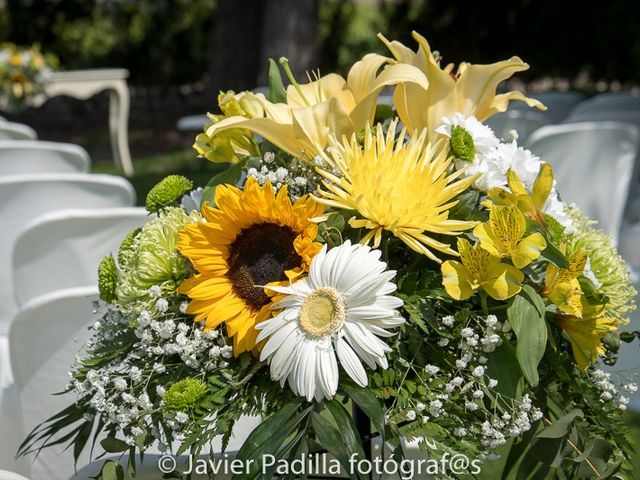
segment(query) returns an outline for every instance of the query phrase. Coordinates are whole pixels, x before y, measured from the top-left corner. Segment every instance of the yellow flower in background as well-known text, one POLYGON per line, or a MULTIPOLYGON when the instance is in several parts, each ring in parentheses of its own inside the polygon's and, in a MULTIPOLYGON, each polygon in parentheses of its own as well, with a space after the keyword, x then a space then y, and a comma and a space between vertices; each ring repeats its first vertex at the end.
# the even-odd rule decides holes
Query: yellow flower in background
POLYGON ((359 218, 354 217, 349 222, 352 227, 370 229, 361 242, 366 244, 373 240, 374 248, 380 245, 383 230, 387 230, 407 244, 412 249, 427 256, 437 262, 441 262, 432 250, 452 255, 457 255, 450 245, 434 239, 431 233, 455 236, 475 226, 477 222, 448 219, 449 211, 457 202, 454 198, 469 187, 476 180, 475 176, 459 180, 463 170, 452 172, 450 167, 454 158, 449 156, 449 147, 446 139, 430 145, 426 140, 426 131, 405 141, 406 131, 396 135, 397 121, 393 121, 385 136, 382 126, 378 125, 374 132, 366 130, 363 147, 357 140, 355 135, 341 143, 333 138, 329 154, 323 156, 328 166, 318 167, 318 173, 324 178, 323 185, 316 193, 319 202, 341 209, 357 211, 359 218))
POLYGON ((497 204, 516 206, 524 213, 541 225, 546 226, 546 222, 543 211, 544 206, 553 188, 554 177, 551 165, 547 163, 542 163, 531 192, 528 191, 526 187, 515 172, 509 168, 507 175, 507 180, 510 191, 497 187, 491 189, 488 193, 489 198, 497 204))
POLYGON ((558 316, 556 320, 568 337, 572 347, 572 351, 577 364, 582 370, 586 370, 589 366, 596 362, 597 358, 605 353, 602 339, 607 333, 617 330, 618 326, 618 320, 603 316, 603 306, 590 306, 585 302, 582 318, 575 316, 568 315, 558 316))
POLYGON ((398 41, 390 41, 380 34, 379 37, 385 44, 398 62, 416 66, 425 74, 429 82, 429 88, 425 90, 406 83, 400 83, 396 88, 393 96, 398 114, 409 133, 427 128, 429 135, 441 124, 443 116, 450 117, 459 112, 467 116, 474 116, 482 122, 497 112, 505 112, 511 100, 519 100, 542 110, 547 110, 538 100, 528 98, 520 92, 514 91, 497 95, 496 90, 498 84, 518 72, 526 70, 530 67, 518 57, 488 65, 475 65, 462 62, 455 73, 453 63, 441 68, 426 39, 414 31, 413 38, 420 44, 416 53, 398 41))
POLYGON ((586 265, 588 257, 585 250, 580 250, 573 253, 568 259, 569 266, 566 269, 560 268, 550 262, 547 267, 544 287, 542 291, 542 295, 547 298, 562 311, 569 314, 577 317, 581 317, 583 308, 582 290, 578 280, 586 265))
POLYGON ((456 300, 467 300, 475 291, 483 290, 490 296, 497 300, 505 300, 520 292, 524 276, 522 272, 513 266, 500 262, 500 258, 493 255, 478 245, 472 246, 469 241, 463 238, 458 238, 458 249, 460 257, 460 262, 451 260, 444 262, 441 267, 444 287, 449 295, 456 300))
POLYGON ((285 285, 307 270, 313 256, 322 248, 316 241, 317 226, 309 220, 321 214, 324 208, 307 195, 292 204, 287 193, 287 187, 283 186, 276 196, 270 182, 261 187, 253 178, 249 178, 243 190, 229 185, 218 186, 215 195, 216 208, 204 204, 202 213, 206 221, 186 226, 180 233, 178 249, 194 266, 196 274, 180 285, 177 291, 192 298, 186 312, 196 315, 194 320, 205 323, 205 329, 212 329, 225 322, 228 336, 233 337, 235 355, 254 349, 258 332, 254 328, 256 323, 270 317, 271 298, 265 293, 263 286, 285 285))
POLYGON ((489 221, 476 226, 472 233, 479 239, 481 247, 496 257, 505 258, 511 258, 514 266, 520 269, 526 266, 539 257, 541 253, 546 247, 546 242, 542 234, 538 232, 529 235, 523 238, 526 231, 526 218, 517 207, 491 205, 489 221))
MULTIPOLYGON (((235 114, 220 120, 206 129, 206 135, 213 139, 224 131, 241 128, 259 135, 295 157, 313 159, 326 147, 330 136, 340 137, 359 132, 373 122, 378 95, 384 87, 403 82, 414 84, 423 89, 427 89, 428 83, 423 73, 416 67, 404 64, 389 64, 393 60, 377 54, 367 54, 351 68, 346 80, 338 74, 329 74, 307 84, 300 84, 290 75, 291 82, 286 91, 286 103, 271 103, 261 94, 253 95, 263 108, 261 114, 249 117, 235 114)), ((289 73, 288 67, 285 62, 285 69, 289 73)))
MULTIPOLYGON (((224 163, 228 162, 235 163, 247 156, 255 156, 260 154, 260 150, 254 135, 247 129, 231 129, 224 131, 212 138, 204 133, 197 134, 193 147, 199 155, 213 162, 224 163)), ((230 116, 242 116, 248 118, 261 117, 264 112, 262 105, 251 92, 244 92, 237 94, 232 91, 219 93, 218 104, 224 115, 217 115, 207 114, 212 122, 205 126, 205 130, 230 116)))

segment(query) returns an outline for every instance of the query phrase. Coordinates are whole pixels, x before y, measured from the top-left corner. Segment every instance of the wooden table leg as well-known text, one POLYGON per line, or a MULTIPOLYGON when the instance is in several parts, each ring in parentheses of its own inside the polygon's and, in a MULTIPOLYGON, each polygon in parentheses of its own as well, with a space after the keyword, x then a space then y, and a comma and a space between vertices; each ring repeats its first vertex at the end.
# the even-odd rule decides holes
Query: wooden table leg
POLYGON ((110 88, 110 99, 109 124, 111 144, 115 162, 121 167, 125 175, 129 177, 133 175, 134 171, 129 150, 128 139, 128 122, 130 103, 129 92, 126 81, 119 81, 110 88))

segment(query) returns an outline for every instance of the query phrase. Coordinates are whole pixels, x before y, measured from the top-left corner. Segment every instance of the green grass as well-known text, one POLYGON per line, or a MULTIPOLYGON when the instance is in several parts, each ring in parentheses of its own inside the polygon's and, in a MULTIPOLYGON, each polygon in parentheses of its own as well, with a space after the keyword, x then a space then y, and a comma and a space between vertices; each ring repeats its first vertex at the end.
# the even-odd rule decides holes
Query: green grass
MULTIPOLYGON (((180 174, 192 180, 195 186, 205 186, 211 177, 221 170, 221 166, 197 157, 195 152, 191 149, 187 149, 168 153, 136 158, 132 160, 135 172, 134 176, 128 179, 132 184, 137 194, 137 205, 143 205, 148 191, 168 174, 180 174)), ((92 173, 103 173, 123 176, 122 172, 112 163, 99 163, 92 166, 92 173)))

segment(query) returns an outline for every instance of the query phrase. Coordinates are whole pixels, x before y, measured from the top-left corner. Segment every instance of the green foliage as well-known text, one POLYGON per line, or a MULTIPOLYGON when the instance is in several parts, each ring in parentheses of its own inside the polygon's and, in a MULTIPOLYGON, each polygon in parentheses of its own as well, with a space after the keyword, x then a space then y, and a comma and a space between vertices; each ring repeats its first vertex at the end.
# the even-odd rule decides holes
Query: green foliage
POLYGON ((39 43, 59 55, 62 66, 67 69, 110 67, 117 66, 127 68, 131 73, 131 83, 151 85, 174 85, 200 81, 207 68, 209 35, 216 3, 207 0, 150 0, 117 2, 92 0, 64 0, 57 2, 22 2, 9 0, 4 8, 0 6, 0 40, 11 40, 21 44, 39 43), (4 18, 9 28, 1 28, 4 18))
POLYGON ((118 252, 118 263, 121 267, 125 267, 127 263, 129 257, 134 254, 134 242, 137 235, 141 232, 141 228, 137 228, 130 231, 125 237, 121 243, 118 252))
POLYGON ((507 310, 507 314, 512 327, 517 337, 516 355, 521 369, 525 377, 532 387, 536 387, 539 382, 539 375, 538 366, 545 352, 547 341, 547 328, 545 318, 545 308, 543 300, 530 286, 524 285, 521 293, 515 297, 507 310))

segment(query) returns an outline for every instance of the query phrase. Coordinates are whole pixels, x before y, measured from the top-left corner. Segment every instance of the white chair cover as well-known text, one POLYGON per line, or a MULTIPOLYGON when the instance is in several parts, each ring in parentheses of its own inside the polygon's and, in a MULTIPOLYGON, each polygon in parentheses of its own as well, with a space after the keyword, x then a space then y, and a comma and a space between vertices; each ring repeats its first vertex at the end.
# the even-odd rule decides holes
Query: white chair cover
POLYGON ((599 222, 599 226, 617 241, 619 234, 634 167, 634 160, 640 144, 640 134, 637 127, 619 122, 585 122, 581 123, 546 126, 536 131, 529 139, 528 146, 532 151, 553 166, 558 188, 563 200, 569 203, 574 203, 589 217, 599 222))
POLYGON ((33 173, 62 173, 89 172, 90 158, 86 150, 79 146, 71 144, 30 140, 0 140, 0 176, 33 173))
MULTIPOLYGON (((96 287, 81 287, 52 292, 38 297, 27 303, 12 323, 9 338, 12 364, 14 369, 15 387, 19 397, 21 408, 13 414, 20 419, 22 427, 9 442, 5 447, 12 451, 16 450, 23 437, 37 425, 67 406, 74 399, 73 394, 58 396, 50 395, 63 390, 68 382, 68 371, 77 352, 81 350, 82 342, 91 336, 88 328, 97 318, 92 305, 98 294, 96 287)), ((86 479, 98 471, 103 460, 97 460, 90 465, 89 452, 84 452, 78 463, 78 475, 74 476, 72 451, 63 452, 65 446, 55 446, 41 452, 34 462, 26 469, 19 470, 12 465, 0 465, 18 471, 35 479, 64 480, 69 478, 86 479)), ((237 451, 246 437, 259 423, 259 417, 243 417, 236 427, 229 446, 229 451, 237 451)), ((160 475, 157 465, 159 454, 157 450, 151 448, 137 478, 157 479, 160 475)), ((212 448, 220 452, 220 442, 214 442, 212 448)), ((186 465, 186 458, 180 461, 186 465)))
POLYGON ((190 116, 186 116, 179 119, 176 125, 178 130, 188 132, 197 131, 199 132, 203 130, 205 124, 209 123, 211 120, 205 115, 192 115, 190 116))
POLYGON ((537 129, 552 122, 543 113, 536 111, 515 109, 493 115, 484 122, 491 127, 498 138, 504 139, 508 139, 510 130, 515 130, 518 132, 519 142, 523 142, 537 129))
MULTIPOLYGON (((547 107, 546 111, 542 112, 549 121, 549 124, 562 122, 567 117, 572 110, 585 97, 578 92, 568 91, 550 91, 538 93, 532 92, 527 93, 527 97, 535 98, 541 102, 547 107)), ((509 106, 509 110, 526 110, 531 111, 531 107, 527 106, 524 102, 511 102, 509 106)), ((540 112, 537 109, 532 111, 540 112)))
MULTIPOLYGON (((88 328, 95 320, 92 301, 98 297, 97 287, 84 287, 53 292, 39 297, 26 305, 12 322, 9 337, 10 352, 14 375, 15 387, 20 403, 20 412, 15 412, 24 427, 6 439, 13 444, 8 448, 15 453, 19 445, 27 434, 36 426, 67 406, 73 399, 73 395, 51 395, 64 390, 69 381, 68 372, 82 344, 89 336, 88 328)), ((35 455, 31 455, 27 471, 22 473, 36 479, 65 480, 73 475, 73 453, 69 450, 63 452, 65 445, 60 445, 42 451, 34 461, 35 455)), ((79 465, 88 463, 88 454, 79 465)))
POLYGON ((66 208, 97 208, 130 206, 134 205, 135 195, 133 189, 129 182, 122 178, 106 175, 65 174, 44 174, 40 175, 0 176, 0 254, 0 336, 7 333, 9 323, 15 313, 16 308, 14 299, 11 270, 11 257, 15 240, 26 224, 42 214, 66 208))
POLYGON ((604 111, 640 111, 640 97, 626 92, 607 92, 595 96, 591 98, 578 103, 571 112, 570 117, 574 117, 577 115, 598 113, 604 111))
POLYGON ((39 295, 62 289, 91 285, 96 285, 98 280, 97 269, 100 261, 111 251, 116 259, 120 243, 130 231, 143 225, 149 218, 145 208, 123 208, 85 209, 62 210, 49 213, 37 218, 26 227, 16 240, 12 258, 14 293, 18 307, 39 295))
POLYGON ((30 127, 26 125, 12 122, 2 121, 4 122, 0 122, 0 140, 37 140, 37 133, 30 127))
POLYGON ((5 470, 0 470, 0 480, 30 480, 25 477, 16 473, 5 470))

